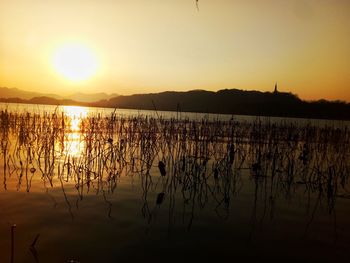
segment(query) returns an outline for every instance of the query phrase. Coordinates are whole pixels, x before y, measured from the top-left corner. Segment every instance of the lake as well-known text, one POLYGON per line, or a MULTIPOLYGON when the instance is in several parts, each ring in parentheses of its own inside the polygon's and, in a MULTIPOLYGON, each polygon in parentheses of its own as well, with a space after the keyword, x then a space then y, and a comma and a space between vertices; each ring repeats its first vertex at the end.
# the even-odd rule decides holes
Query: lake
POLYGON ((349 121, 338 121, 209 114, 76 107, 15 104, 0 104, 0 182, 0 262, 132 262, 136 261, 173 262, 236 260, 281 262, 347 262, 350 245, 350 200, 349 183, 350 161, 350 142, 349 121))

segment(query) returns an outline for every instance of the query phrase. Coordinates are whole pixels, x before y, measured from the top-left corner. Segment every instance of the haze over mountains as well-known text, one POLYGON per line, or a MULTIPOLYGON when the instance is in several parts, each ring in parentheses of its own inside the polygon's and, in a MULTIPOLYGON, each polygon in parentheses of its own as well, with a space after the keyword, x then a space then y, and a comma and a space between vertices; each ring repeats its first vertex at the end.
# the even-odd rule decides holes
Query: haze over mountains
POLYGON ((58 105, 73 105, 114 108, 156 110, 172 111, 193 112, 249 115, 268 116, 291 117, 350 120, 350 104, 342 101, 330 101, 322 100, 309 102, 300 99, 297 95, 286 92, 280 92, 276 90, 272 92, 248 91, 233 89, 220 90, 216 92, 201 90, 195 90, 184 92, 177 92, 171 91, 158 93, 142 94, 138 94, 126 96, 108 95, 104 93, 89 94, 79 93, 63 98, 56 95, 25 92, 17 89, 12 89, 0 88, 0 101, 7 102, 58 105))
POLYGON ((28 100, 32 99, 36 97, 48 97, 59 100, 72 100, 80 102, 95 102, 100 100, 104 100, 112 98, 118 96, 118 94, 112 93, 114 94, 98 93, 83 93, 79 92, 75 93, 65 96, 54 94, 48 93, 50 94, 45 94, 41 93, 25 91, 17 88, 14 88, 0 87, 0 98, 5 98, 7 99, 12 98, 16 98, 28 100))

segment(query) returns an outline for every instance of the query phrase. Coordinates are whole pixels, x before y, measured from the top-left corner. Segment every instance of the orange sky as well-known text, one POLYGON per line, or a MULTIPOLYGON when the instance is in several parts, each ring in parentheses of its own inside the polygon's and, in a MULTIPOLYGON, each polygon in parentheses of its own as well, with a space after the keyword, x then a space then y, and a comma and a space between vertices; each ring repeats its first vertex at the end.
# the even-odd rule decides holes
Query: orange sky
POLYGON ((200 0, 200 12, 197 11, 194 0, 102 0, 95 1, 59 0, 42 1, 36 0, 1 0, 0 5, 0 87, 15 87, 25 90, 51 93, 100 92, 126 94, 156 92, 168 90, 183 90, 198 89, 217 90, 225 88, 235 88, 251 90, 273 90, 274 83, 278 80, 280 90, 296 93, 303 99, 338 99, 350 101, 350 0, 200 0), (89 49, 98 62, 97 71, 88 79, 76 82, 70 81, 58 73, 54 66, 53 59, 57 50, 70 43, 77 43, 89 49))

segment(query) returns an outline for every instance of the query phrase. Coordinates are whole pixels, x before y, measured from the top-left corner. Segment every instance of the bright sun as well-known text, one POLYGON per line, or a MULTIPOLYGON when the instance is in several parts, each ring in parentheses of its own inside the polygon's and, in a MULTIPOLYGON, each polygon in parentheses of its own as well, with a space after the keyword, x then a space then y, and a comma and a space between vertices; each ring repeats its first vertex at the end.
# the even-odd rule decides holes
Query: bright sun
POLYGON ((97 69, 97 61, 92 50, 81 44, 65 44, 56 50, 53 60, 54 66, 56 71, 65 78, 72 81, 76 82, 85 80, 90 78, 96 73, 97 69))

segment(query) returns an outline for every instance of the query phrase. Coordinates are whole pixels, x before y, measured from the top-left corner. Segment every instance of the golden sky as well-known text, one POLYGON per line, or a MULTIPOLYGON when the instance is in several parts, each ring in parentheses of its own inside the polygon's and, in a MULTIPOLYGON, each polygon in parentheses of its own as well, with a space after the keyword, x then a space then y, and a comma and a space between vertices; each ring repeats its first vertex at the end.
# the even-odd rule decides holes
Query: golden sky
POLYGON ((168 90, 183 91, 193 89, 219 90, 225 88, 234 88, 252 90, 272 91, 277 80, 280 90, 292 92, 307 100, 320 98, 350 100, 350 0, 199 0, 199 13, 193 0, 47 0, 0 0, 0 87, 16 87, 24 90, 55 93, 89 92, 102 92, 124 94, 156 92, 168 90), (89 79, 73 82, 61 76, 55 66, 54 57, 60 47, 74 43, 88 49, 97 61, 96 71, 89 79))

